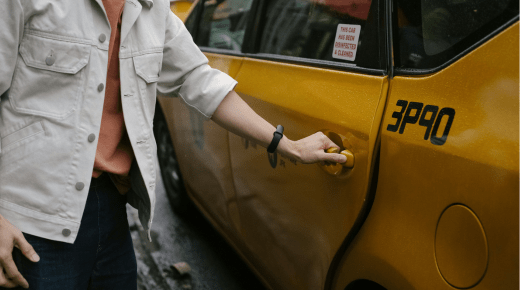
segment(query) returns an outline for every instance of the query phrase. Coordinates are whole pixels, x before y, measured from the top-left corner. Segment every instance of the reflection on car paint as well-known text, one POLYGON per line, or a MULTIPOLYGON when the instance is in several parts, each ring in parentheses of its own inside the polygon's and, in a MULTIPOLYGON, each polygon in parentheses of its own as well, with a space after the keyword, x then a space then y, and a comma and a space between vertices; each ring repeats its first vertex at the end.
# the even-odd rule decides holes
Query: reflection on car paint
POLYGON ((195 141, 195 143, 201 151, 204 147, 205 142, 204 135, 204 124, 205 120, 203 115, 198 112, 195 112, 191 110, 189 111, 191 127, 191 131, 195 141))
POLYGON ((268 155, 269 162, 272 168, 276 168, 277 164, 277 153, 275 152, 273 153, 267 153, 268 155))
MULTIPOLYGON (((275 151, 275 153, 269 153, 267 154, 268 160, 272 168, 275 169, 278 165, 282 168, 286 168, 286 166, 287 162, 292 164, 297 165, 297 161, 295 160, 282 155, 278 155, 275 151)), ((241 141, 243 145, 246 150, 250 148, 257 149, 257 145, 256 143, 245 138, 241 138, 241 141)), ((259 149, 264 150, 263 146, 259 149)))

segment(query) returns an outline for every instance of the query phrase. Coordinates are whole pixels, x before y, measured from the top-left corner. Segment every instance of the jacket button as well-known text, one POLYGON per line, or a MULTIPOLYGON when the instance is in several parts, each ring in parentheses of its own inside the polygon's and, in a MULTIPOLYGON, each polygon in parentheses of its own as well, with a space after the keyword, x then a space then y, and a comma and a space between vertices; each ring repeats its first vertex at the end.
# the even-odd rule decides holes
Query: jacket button
POLYGON ((79 191, 83 189, 85 185, 84 184, 83 182, 77 182, 75 186, 75 188, 79 191))
POLYGON ((99 92, 103 91, 104 87, 104 84, 102 83, 100 84, 99 84, 97 89, 98 89, 99 92))
POLYGON ((93 134, 91 134, 88 136, 88 140, 89 142, 93 142, 94 141, 96 137, 95 134, 91 133, 93 134))
POLYGON ((101 43, 105 42, 106 38, 106 35, 102 33, 102 34, 99 35, 99 38, 98 38, 101 43))
POLYGON ((71 232, 70 229, 63 229, 62 231, 62 235, 66 237, 70 236, 71 232))
POLYGON ((48 56, 45 61, 48 66, 52 66, 55 62, 56 58, 54 54, 53 56, 52 51, 51 54, 51 55, 48 56))

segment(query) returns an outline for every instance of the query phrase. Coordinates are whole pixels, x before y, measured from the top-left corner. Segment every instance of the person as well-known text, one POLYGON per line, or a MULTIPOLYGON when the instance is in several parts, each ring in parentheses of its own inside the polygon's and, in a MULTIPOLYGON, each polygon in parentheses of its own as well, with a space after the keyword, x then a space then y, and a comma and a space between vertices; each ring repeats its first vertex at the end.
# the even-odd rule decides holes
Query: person
POLYGON ((61 289, 136 289, 136 263, 125 210, 126 202, 139 209, 140 221, 149 234, 154 214, 156 167, 156 146, 152 131, 152 126, 157 90, 165 95, 181 97, 187 105, 231 132, 247 138, 264 147, 275 146, 277 152, 303 163, 326 162, 346 162, 341 154, 325 153, 325 149, 338 146, 320 132, 296 141, 283 136, 276 146, 275 127, 254 112, 233 90, 237 82, 227 75, 208 66, 208 61, 195 44, 183 24, 169 9, 169 0, 95 0, 69 1, 37 0, 0 0, 0 138, 0 288, 61 289))

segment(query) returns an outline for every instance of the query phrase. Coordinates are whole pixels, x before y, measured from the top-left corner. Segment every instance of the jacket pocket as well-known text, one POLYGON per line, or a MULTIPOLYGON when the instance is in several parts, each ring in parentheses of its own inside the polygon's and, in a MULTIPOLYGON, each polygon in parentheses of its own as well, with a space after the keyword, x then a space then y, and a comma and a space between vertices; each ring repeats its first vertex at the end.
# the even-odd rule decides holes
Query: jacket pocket
POLYGON ((4 170, 7 168, 2 168, 7 164, 25 157, 35 152, 41 145, 42 141, 42 137, 44 137, 45 133, 44 127, 41 121, 25 125, 27 124, 20 124, 8 131, 4 131, 0 132, 0 146, 2 147, 2 151, 0 154, 0 169, 4 170))
POLYGON ((71 39, 63 40, 51 35, 35 32, 28 30, 21 42, 19 50, 20 56, 14 74, 9 96, 12 107, 19 112, 59 119, 64 118, 74 111, 76 104, 83 89, 82 82, 82 70, 87 64, 89 60, 90 48, 88 41, 71 39))
POLYGON ((151 124, 154 115, 156 98, 157 82, 159 79, 159 75, 161 70, 163 54, 162 52, 152 53, 132 57, 136 73, 138 76, 138 82, 141 98, 148 123, 151 124))

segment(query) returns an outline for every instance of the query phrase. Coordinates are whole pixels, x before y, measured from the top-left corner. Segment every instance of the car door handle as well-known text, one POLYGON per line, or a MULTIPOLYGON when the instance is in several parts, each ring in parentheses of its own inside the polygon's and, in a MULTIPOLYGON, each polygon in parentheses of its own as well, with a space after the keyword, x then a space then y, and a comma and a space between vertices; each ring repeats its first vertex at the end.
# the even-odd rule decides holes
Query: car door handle
POLYGON ((344 155, 347 159, 345 163, 341 163, 342 166, 343 164, 343 167, 350 168, 352 168, 354 165, 355 159, 354 155, 351 151, 347 150, 342 150, 340 153, 339 151, 341 150, 335 147, 332 147, 326 150, 327 153, 338 153, 344 155))

